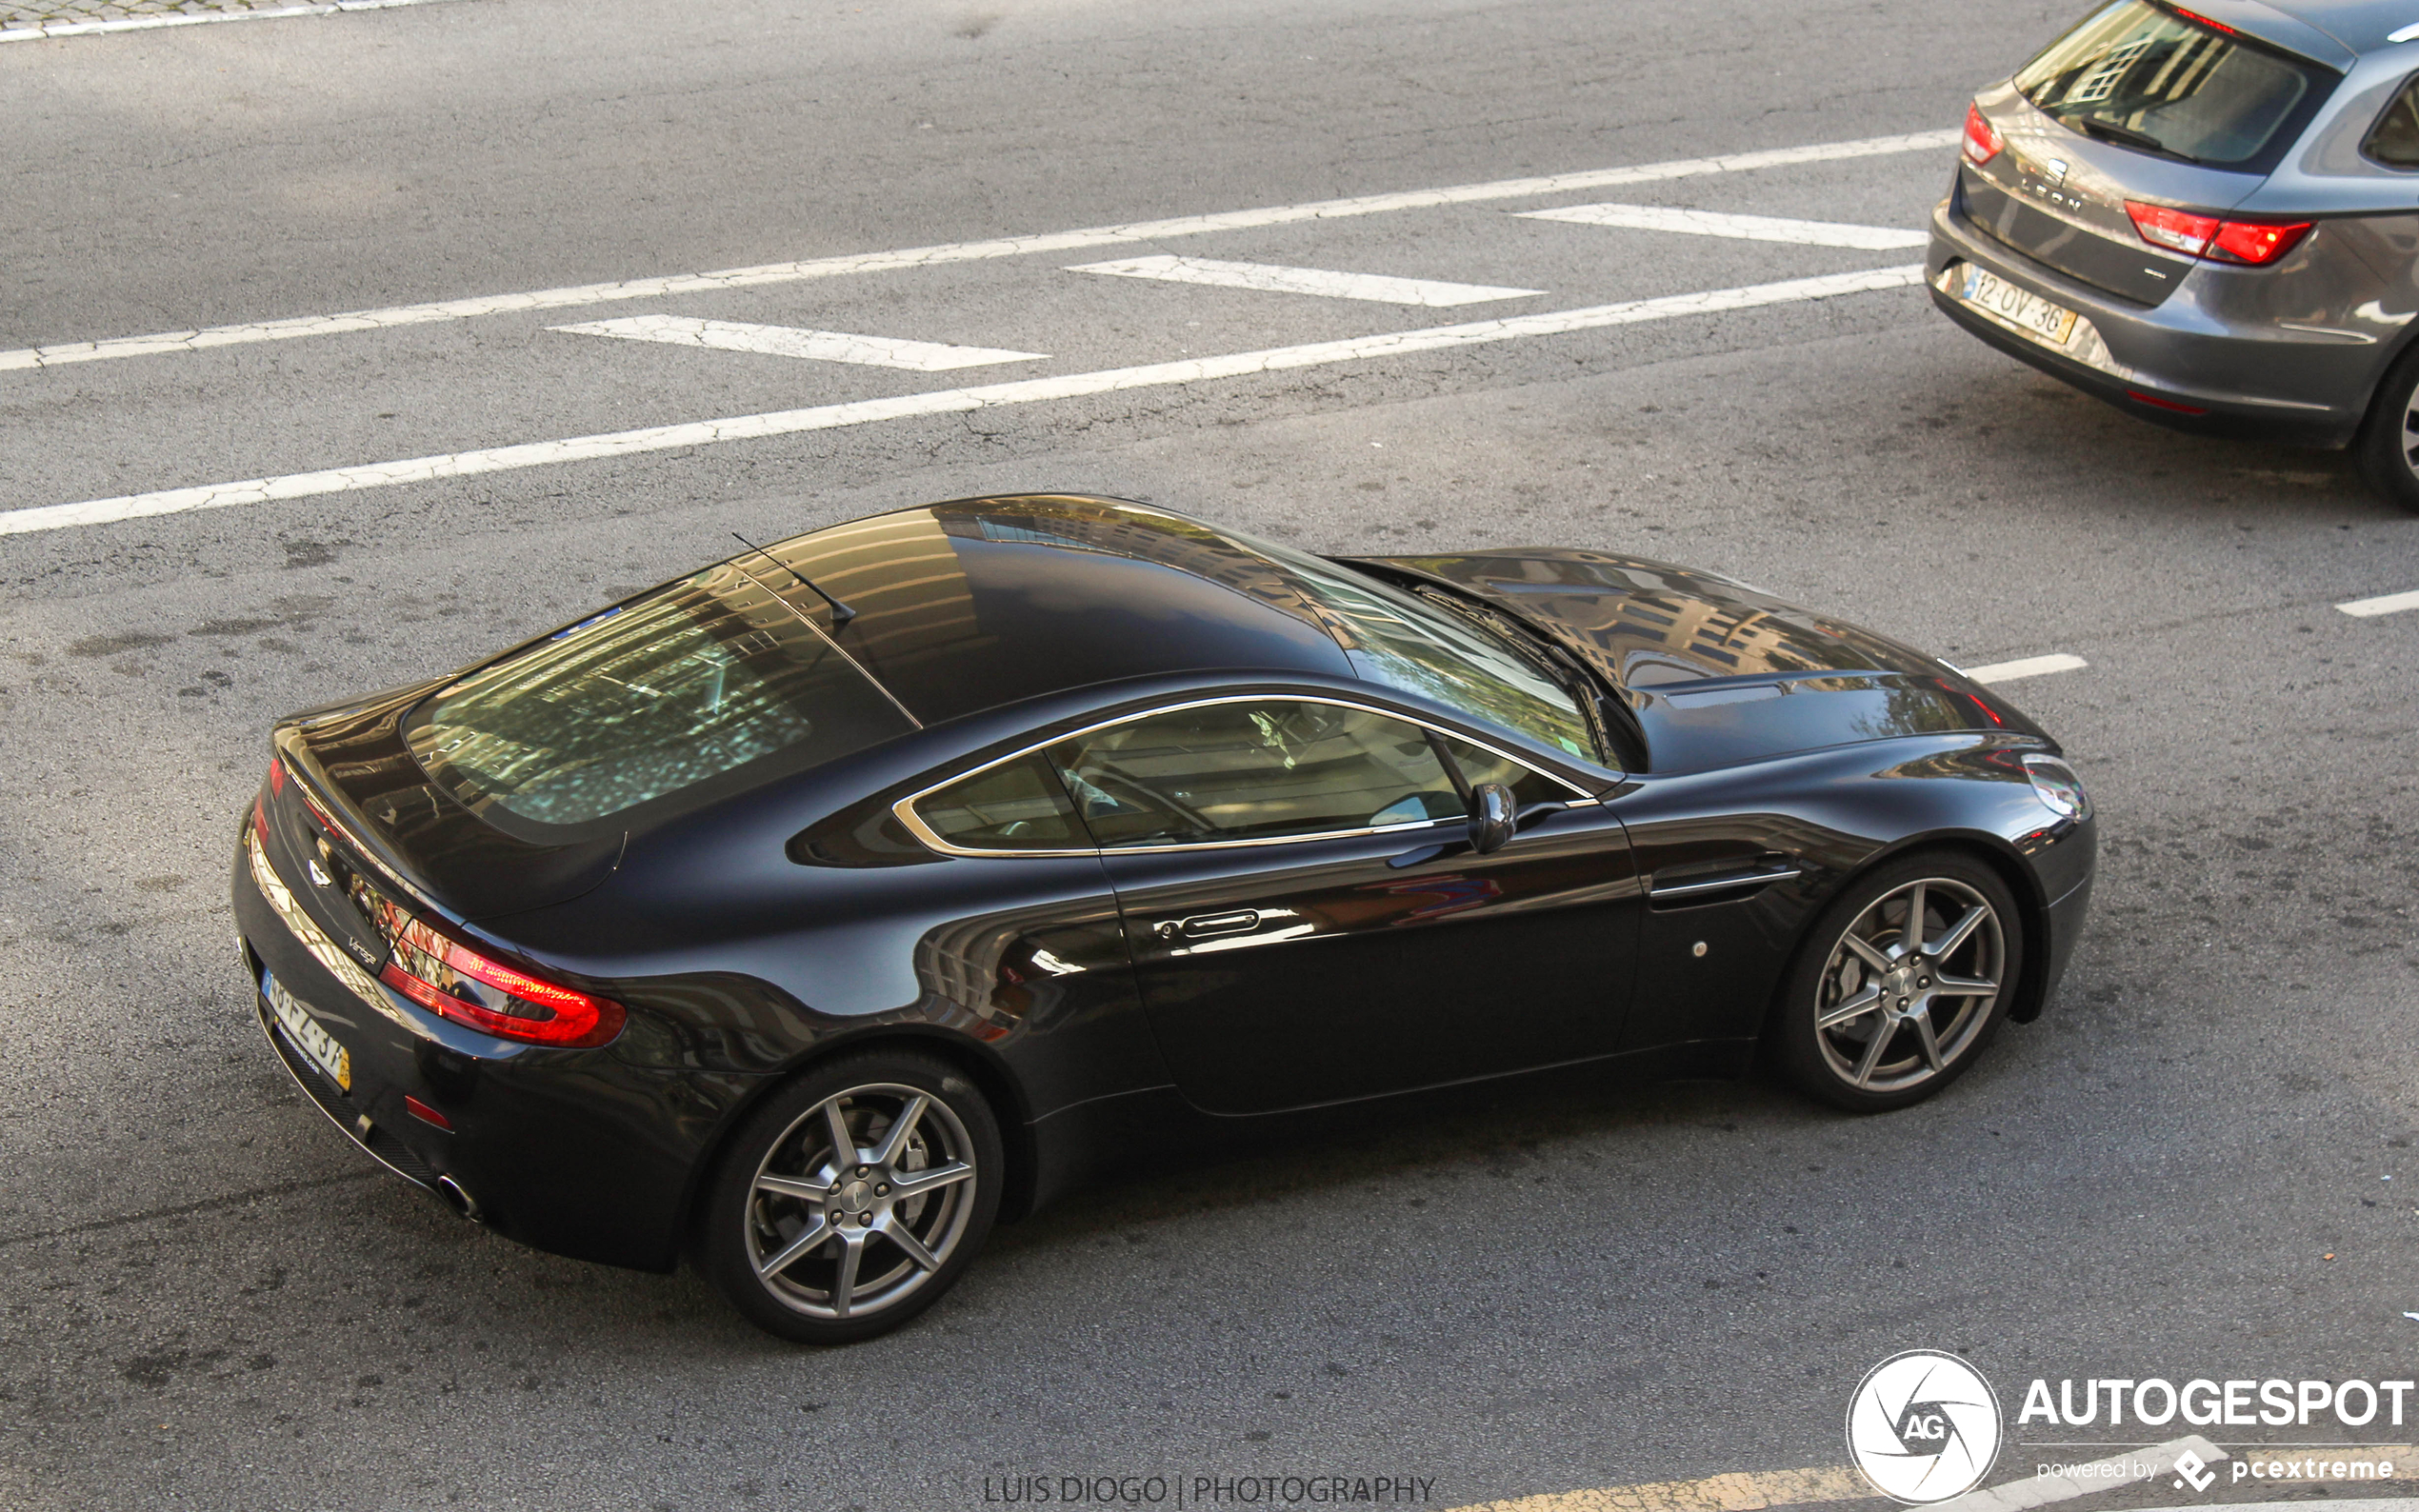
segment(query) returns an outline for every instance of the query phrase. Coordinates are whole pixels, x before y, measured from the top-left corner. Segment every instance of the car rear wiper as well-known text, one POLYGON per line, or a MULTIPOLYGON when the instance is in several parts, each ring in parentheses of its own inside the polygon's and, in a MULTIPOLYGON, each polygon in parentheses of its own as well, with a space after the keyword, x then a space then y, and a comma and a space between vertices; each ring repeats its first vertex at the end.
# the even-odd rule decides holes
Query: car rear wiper
POLYGON ((2086 133, 2097 138, 2186 161, 2189 161, 2153 136, 2118 124, 2103 116, 2088 114, 2079 118, 2081 128, 2086 133))

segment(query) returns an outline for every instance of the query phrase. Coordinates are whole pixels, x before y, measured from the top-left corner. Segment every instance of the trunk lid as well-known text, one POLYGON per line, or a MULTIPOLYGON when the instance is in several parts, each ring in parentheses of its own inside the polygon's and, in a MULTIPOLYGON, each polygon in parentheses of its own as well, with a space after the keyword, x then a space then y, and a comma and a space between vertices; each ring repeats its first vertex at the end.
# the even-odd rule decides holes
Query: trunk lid
POLYGON ((387 942, 370 922, 379 897, 461 921, 474 921, 568 901, 598 885, 617 865, 625 837, 618 832, 559 845, 533 844, 490 826, 428 779, 399 730, 401 716, 448 679, 439 679, 290 718, 278 726, 271 739, 287 779, 264 796, 271 856, 305 909, 358 958, 368 949, 383 960, 387 942))

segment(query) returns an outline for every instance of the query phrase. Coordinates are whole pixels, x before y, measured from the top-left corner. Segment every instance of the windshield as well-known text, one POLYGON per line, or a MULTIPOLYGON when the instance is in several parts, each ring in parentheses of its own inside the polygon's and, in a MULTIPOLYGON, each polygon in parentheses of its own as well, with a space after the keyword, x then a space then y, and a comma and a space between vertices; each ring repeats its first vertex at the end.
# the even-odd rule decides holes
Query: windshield
POLYGON ((656 590, 458 681, 420 706, 406 722, 405 735, 424 769, 456 798, 492 821, 496 810, 544 826, 580 826, 690 788, 780 752, 801 766, 828 761, 914 728, 913 723, 862 669, 800 616, 734 565, 725 564, 656 590))
POLYGON ((2279 129, 2315 107, 2335 76, 2314 64, 2253 45, 2246 38, 2140 0, 2121 0, 2097 11, 2054 43, 2015 76, 2014 85, 2030 103, 2069 129, 2126 146, 2215 167, 2253 167, 2272 145, 2279 149, 2290 140, 2279 129))
POLYGON ((1571 692, 1531 662, 1476 627, 1382 583, 1301 552, 1255 539, 1248 544, 1284 565, 1339 640, 1356 673, 1367 680, 1428 697, 1474 719, 1520 732, 1544 745, 1601 763, 1587 718, 1571 692))

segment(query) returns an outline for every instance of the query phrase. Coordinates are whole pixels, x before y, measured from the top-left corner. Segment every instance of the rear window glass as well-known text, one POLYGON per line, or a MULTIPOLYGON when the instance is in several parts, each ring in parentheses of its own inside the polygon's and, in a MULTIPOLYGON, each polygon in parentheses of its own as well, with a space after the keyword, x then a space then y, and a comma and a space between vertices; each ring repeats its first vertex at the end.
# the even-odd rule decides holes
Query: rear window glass
POLYGON ((2372 129, 2364 145, 2364 151, 2378 161, 2397 168, 2419 168, 2419 79, 2415 79, 2400 91, 2372 129))
POLYGON ((429 775, 461 801, 493 820, 495 810, 543 826, 580 826, 698 786, 775 754, 801 767, 833 759, 912 729, 914 725, 868 675, 799 615, 734 566, 725 564, 664 587, 456 682, 414 709, 404 733, 429 775))
POLYGON ((2213 167, 2249 167, 2291 139, 2284 129, 2304 123, 2337 77, 2325 69, 2139 0, 2121 0, 2095 12, 2019 71, 2013 83, 2029 102, 2071 129, 2127 146, 2213 167))

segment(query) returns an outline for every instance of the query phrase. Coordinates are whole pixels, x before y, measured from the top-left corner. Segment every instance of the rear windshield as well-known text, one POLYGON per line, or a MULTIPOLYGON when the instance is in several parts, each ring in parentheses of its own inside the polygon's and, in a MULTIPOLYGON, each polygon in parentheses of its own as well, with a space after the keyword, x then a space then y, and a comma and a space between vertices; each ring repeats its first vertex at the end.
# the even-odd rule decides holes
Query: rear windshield
POLYGON ((2015 76, 2014 85, 2032 105, 2070 129, 2125 146, 2209 166, 2261 169, 2290 142, 2292 133, 2325 97, 2337 76, 2322 67, 2141 0, 2120 0, 2098 10, 2049 48, 2015 76))
POLYGON ((493 821, 497 811, 543 826, 581 826, 705 785, 777 754, 793 767, 828 761, 910 730, 914 725, 870 677, 810 624, 733 565, 725 564, 656 590, 464 678, 417 706, 404 731, 420 765, 449 792, 493 821))

